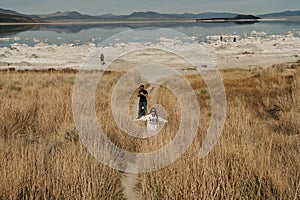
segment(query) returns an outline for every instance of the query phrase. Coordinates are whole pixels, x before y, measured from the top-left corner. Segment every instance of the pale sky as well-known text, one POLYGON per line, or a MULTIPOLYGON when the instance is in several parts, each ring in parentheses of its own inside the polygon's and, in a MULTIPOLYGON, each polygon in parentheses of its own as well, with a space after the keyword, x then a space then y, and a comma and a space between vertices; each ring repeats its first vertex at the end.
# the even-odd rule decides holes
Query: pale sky
POLYGON ((26 14, 46 14, 58 11, 77 11, 83 14, 100 15, 109 13, 116 14, 129 14, 135 11, 154 11, 162 13, 191 13, 214 12, 232 12, 244 14, 263 14, 273 12, 279 12, 287 10, 300 10, 300 0, 249 0, 245 1, 241 0, 176 0, 104 0, 0 0, 0 8, 15 10, 18 12, 26 14))

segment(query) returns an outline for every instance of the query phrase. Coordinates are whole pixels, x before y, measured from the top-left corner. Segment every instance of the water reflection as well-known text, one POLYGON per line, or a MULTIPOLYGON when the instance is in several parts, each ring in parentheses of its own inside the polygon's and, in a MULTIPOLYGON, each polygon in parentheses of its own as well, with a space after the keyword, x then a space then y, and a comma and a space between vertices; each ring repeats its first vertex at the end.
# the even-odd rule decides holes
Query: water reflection
POLYGON ((21 32, 30 30, 34 29, 38 29, 44 25, 1 25, 0 28, 0 37, 4 37, 14 35, 21 32))

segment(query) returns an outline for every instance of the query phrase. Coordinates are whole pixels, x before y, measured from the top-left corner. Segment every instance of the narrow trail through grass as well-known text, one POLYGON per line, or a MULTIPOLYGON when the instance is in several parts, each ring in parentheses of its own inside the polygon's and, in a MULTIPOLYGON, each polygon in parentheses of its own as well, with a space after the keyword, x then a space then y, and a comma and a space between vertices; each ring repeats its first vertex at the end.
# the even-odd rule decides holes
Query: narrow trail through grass
MULTIPOLYGON (((141 195, 139 191, 135 187, 137 182, 138 174, 128 173, 124 173, 124 175, 121 179, 122 184, 124 192, 126 198, 130 200, 137 200, 141 199, 141 195)), ((154 106, 155 102, 157 94, 157 87, 154 86, 156 85, 151 85, 147 88, 146 88, 149 93, 148 104, 148 110, 153 104, 154 106)), ((139 98, 136 98, 133 104, 131 105, 130 106, 131 111, 129 112, 133 113, 132 119, 133 118, 134 120, 135 116, 136 115, 134 115, 138 109, 138 106, 139 98)), ((135 161, 128 161, 126 164, 126 171, 130 171, 134 170, 135 166, 135 161)))

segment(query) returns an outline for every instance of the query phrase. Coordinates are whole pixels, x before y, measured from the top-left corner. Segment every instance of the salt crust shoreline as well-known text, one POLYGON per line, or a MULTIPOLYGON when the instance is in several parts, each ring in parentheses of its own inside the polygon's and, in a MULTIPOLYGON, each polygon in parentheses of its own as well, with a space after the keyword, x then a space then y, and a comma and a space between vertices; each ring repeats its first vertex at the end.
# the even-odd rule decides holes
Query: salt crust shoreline
MULTIPOLYGON (((234 68, 250 68, 259 66, 266 67, 276 64, 300 61, 300 37, 297 37, 290 33, 283 35, 271 35, 267 36, 262 31, 261 33, 253 31, 250 36, 242 38, 235 35, 223 35, 223 40, 220 42, 220 35, 207 36, 207 43, 199 43, 200 47, 204 48, 215 63, 219 69, 234 68), (233 42, 233 38, 236 38, 236 42, 233 42)), ((92 54, 97 47, 95 43, 88 43, 78 46, 72 44, 50 45, 41 41, 32 47, 25 44, 14 43, 9 47, 0 48, 0 69, 6 69, 13 68, 17 70, 34 69, 40 70, 45 69, 79 69, 82 64, 88 56, 92 54)), ((190 44, 176 40, 165 38, 158 38, 159 44, 143 43, 117 43, 103 48, 104 55, 115 52, 120 52, 122 49, 131 50, 145 46, 145 50, 139 50, 139 53, 129 53, 121 59, 124 65, 131 63, 149 63, 149 56, 153 56, 155 63, 161 63, 168 64, 170 60, 174 63, 174 57, 171 57, 166 54, 155 57, 155 54, 159 55, 161 53, 159 49, 165 45, 174 46, 174 48, 181 48, 188 53, 193 54, 193 50, 188 48, 190 44), (157 52, 152 50, 152 54, 147 54, 147 48, 156 48, 157 52)), ((6 40, 12 38, 0 38, 0 40, 6 40)), ((178 65, 182 64, 178 60, 178 65)))

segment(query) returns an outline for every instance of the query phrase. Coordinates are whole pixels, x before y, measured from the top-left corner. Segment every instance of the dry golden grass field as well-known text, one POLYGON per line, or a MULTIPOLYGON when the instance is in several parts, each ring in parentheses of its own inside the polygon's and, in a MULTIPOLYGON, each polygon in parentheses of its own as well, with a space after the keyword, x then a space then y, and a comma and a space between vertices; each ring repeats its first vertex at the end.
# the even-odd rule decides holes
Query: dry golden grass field
MULTIPOLYGON (((211 109, 209 92, 201 77, 194 75, 187 76, 198 98, 201 111, 201 124, 193 144, 181 158, 167 167, 155 172, 139 174, 135 186, 142 199, 284 199, 295 200, 300 199, 300 71, 300 63, 289 63, 262 68, 258 67, 248 70, 236 69, 221 70, 227 97, 227 117, 222 134, 217 144, 207 157, 200 159, 198 154, 209 123, 211 109)), ((126 199, 121 181, 124 174, 102 164, 90 155, 80 140, 73 121, 72 106, 72 98, 73 86, 77 72, 72 70, 25 71, 1 70, 0 78, 0 200, 13 199, 126 199)), ((102 126, 108 136, 115 144, 128 151, 147 152, 160 148, 169 142, 175 135, 179 120, 179 105, 173 93, 164 87, 158 88, 158 95, 154 101, 164 106, 168 113, 169 121, 159 134, 149 140, 137 139, 122 133, 114 122, 110 105, 111 91, 121 74, 117 72, 103 73, 102 86, 96 93, 96 110, 102 126)))

